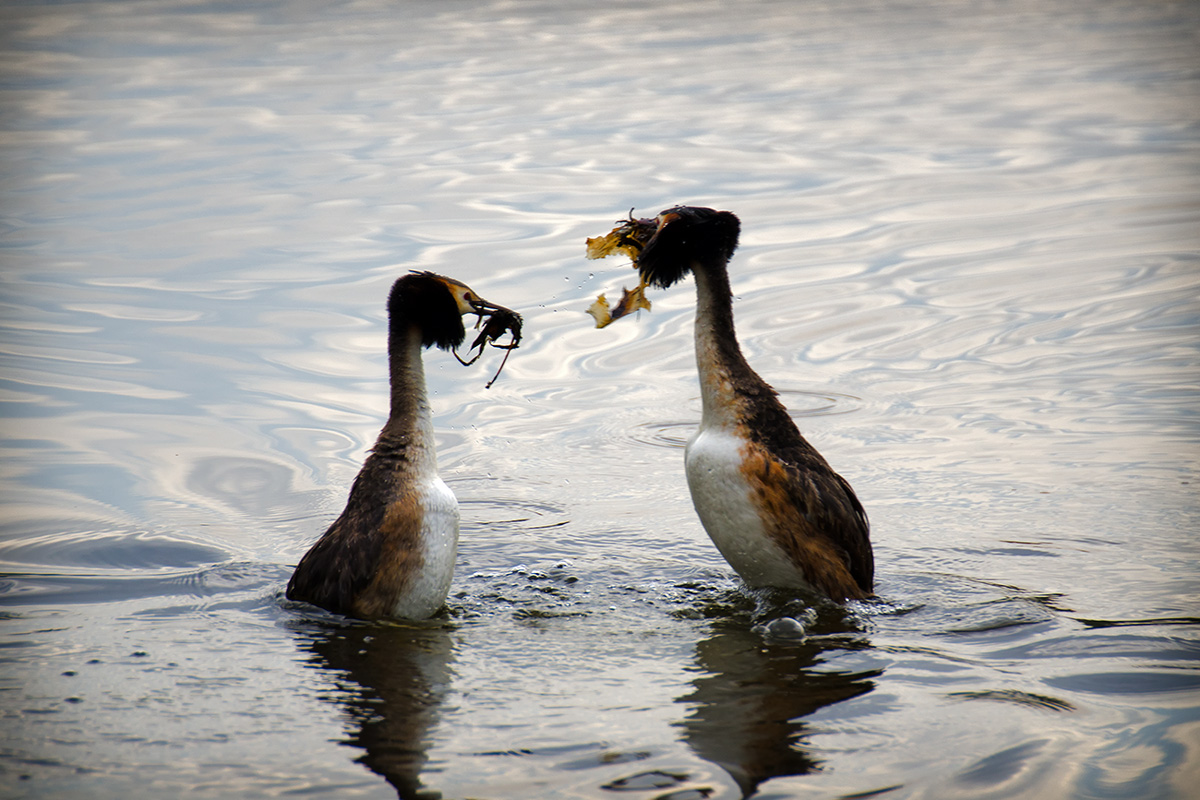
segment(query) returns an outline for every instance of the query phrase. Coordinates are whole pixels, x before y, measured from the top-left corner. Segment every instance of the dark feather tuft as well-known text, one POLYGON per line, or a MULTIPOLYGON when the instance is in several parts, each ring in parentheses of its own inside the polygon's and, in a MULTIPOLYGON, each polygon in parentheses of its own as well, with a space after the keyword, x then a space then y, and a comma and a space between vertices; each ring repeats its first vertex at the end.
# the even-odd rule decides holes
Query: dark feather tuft
POLYGON ((450 350, 462 344, 465 337, 465 328, 457 303, 441 277, 430 272, 415 272, 398 279, 393 285, 388 302, 388 310, 391 330, 396 333, 414 324, 421 330, 423 347, 435 346, 443 350, 450 350))
POLYGON ((637 263, 640 273, 650 285, 667 289, 696 267, 703 268, 710 265, 723 267, 737 248, 740 222, 734 213, 706 208, 680 206, 663 211, 660 215, 672 215, 676 217, 663 224, 647 243, 638 256, 637 263))

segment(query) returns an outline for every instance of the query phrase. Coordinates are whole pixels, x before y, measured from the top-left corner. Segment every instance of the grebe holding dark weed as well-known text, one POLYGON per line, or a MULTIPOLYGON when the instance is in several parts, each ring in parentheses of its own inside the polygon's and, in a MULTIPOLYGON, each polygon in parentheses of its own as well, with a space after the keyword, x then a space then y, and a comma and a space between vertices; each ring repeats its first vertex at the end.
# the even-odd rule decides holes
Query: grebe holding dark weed
POLYGON ((458 500, 438 475, 432 419, 423 370, 422 349, 432 346, 455 352, 465 339, 464 315, 477 314, 482 328, 471 349, 489 344, 511 350, 519 344, 522 319, 515 312, 485 301, 459 281, 427 272, 414 272, 394 282, 388 301, 388 345, 391 398, 388 419, 353 484, 344 511, 300 561, 286 588, 288 599, 307 602, 340 614, 364 618, 428 619, 442 607, 449 590, 456 556, 459 525, 458 500), (505 333, 512 335, 509 344, 495 344, 505 333))

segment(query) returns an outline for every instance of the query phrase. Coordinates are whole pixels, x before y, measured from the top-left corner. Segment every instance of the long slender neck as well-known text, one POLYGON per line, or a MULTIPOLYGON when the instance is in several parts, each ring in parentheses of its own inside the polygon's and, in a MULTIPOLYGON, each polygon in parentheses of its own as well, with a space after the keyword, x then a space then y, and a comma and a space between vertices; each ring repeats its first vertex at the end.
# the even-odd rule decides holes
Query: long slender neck
POLYGON ((436 468, 436 460, 431 409, 428 403, 423 366, 421 336, 420 330, 414 325, 399 324, 390 327, 388 345, 391 394, 389 417, 380 434, 374 451, 381 455, 403 458, 409 461, 420 461, 436 468))
POLYGON ((771 390, 747 364, 736 339, 732 308, 732 296, 725 264, 704 265, 696 263, 692 271, 697 285, 697 304, 694 329, 697 364, 702 395, 702 428, 717 427, 732 427, 737 424, 740 396, 771 390))

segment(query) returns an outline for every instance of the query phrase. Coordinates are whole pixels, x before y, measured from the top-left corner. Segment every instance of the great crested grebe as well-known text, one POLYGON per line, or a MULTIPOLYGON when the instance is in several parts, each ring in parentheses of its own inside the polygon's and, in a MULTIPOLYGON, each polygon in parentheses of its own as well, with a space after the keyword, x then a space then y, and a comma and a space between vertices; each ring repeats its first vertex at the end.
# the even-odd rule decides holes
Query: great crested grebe
POLYGON ((389 417, 353 484, 344 511, 301 560, 288 584, 287 598, 307 602, 341 614, 365 618, 427 619, 439 610, 448 594, 456 556, 459 523, 458 500, 438 475, 431 411, 427 398, 421 349, 431 346, 453 351, 465 340, 464 315, 475 314, 490 319, 471 348, 484 346, 506 332, 512 333, 511 349, 519 342, 521 321, 516 313, 484 300, 459 281, 427 272, 415 272, 395 280, 388 299, 388 350, 391 393, 389 417))
POLYGON ((664 211, 653 220, 631 220, 604 240, 632 254, 644 284, 668 288, 690 273, 695 277, 697 292, 694 338, 702 401, 702 419, 685 450, 686 474, 694 506, 707 533, 728 562, 750 586, 813 589, 834 600, 863 599, 872 596, 874 563, 867 516, 851 487, 802 436, 773 389, 747 364, 736 339, 727 264, 738 244, 740 222, 732 212, 680 205, 664 211))

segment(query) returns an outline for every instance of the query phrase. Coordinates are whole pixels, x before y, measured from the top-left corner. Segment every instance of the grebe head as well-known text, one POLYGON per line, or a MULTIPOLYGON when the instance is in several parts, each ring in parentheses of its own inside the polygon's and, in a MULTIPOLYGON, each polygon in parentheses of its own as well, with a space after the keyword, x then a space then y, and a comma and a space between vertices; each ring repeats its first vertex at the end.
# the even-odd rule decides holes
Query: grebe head
POLYGON ((435 346, 444 350, 452 350, 462 344, 466 334, 462 317, 469 314, 489 315, 497 312, 514 313, 503 307, 486 301, 464 284, 456 280, 427 271, 415 271, 396 280, 392 287, 388 302, 388 312, 393 324, 415 325, 422 331, 422 346, 435 346))
POLYGON ((699 207, 677 206, 660 212, 656 220, 656 230, 637 257, 637 266, 642 277, 651 285, 666 288, 681 280, 687 273, 696 267, 724 266, 737 247, 740 223, 734 213, 699 207))

